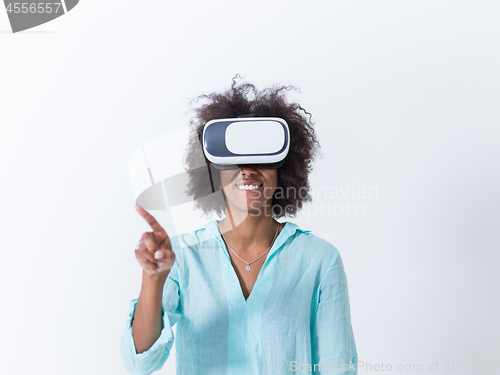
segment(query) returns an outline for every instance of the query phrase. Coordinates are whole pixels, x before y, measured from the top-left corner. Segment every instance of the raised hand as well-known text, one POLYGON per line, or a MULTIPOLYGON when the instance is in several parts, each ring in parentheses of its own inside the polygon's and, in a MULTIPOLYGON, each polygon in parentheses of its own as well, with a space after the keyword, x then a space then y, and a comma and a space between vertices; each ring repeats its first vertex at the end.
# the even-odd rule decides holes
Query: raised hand
POLYGON ((168 274, 175 261, 175 253, 172 251, 170 239, 163 227, 161 227, 154 217, 141 207, 137 206, 135 208, 151 227, 153 231, 143 233, 141 240, 138 247, 135 251, 136 257, 146 274, 153 277, 162 276, 168 276, 168 274))

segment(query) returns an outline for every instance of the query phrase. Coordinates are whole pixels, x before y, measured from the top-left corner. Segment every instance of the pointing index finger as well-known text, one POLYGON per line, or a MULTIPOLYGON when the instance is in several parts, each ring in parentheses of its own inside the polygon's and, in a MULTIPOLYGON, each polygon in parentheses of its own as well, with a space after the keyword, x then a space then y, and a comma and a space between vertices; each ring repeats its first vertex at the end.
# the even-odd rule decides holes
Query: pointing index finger
POLYGON ((136 205, 136 209, 142 217, 143 217, 153 230, 154 232, 164 234, 167 238, 168 236, 166 232, 163 227, 159 224, 155 218, 145 210, 143 208, 136 205))

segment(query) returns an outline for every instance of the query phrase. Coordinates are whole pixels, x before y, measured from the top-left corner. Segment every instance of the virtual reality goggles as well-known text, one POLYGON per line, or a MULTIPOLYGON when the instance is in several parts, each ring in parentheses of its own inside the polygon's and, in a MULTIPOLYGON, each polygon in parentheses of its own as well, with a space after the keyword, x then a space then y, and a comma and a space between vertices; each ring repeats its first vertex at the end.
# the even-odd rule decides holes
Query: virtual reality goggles
POLYGON ((238 169, 242 165, 253 165, 259 168, 278 168, 283 165, 290 146, 290 134, 288 125, 284 119, 273 117, 254 117, 254 115, 245 115, 237 118, 215 119, 207 122, 200 136, 200 140, 204 154, 210 163, 217 169, 238 169))

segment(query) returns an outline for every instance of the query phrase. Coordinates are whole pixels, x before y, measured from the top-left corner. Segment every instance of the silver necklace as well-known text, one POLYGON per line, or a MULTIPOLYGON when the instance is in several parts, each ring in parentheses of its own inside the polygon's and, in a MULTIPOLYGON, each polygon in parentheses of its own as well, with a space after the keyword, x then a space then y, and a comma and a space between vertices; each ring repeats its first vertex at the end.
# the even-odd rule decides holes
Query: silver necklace
POLYGON ((279 227, 279 223, 278 223, 276 232, 270 247, 269 248, 269 249, 260 256, 254 260, 250 262, 247 262, 240 257, 230 246, 226 239, 222 233, 222 232, 220 229, 220 222, 219 224, 219 230, 223 238, 231 251, 242 261, 247 264, 246 270, 249 271, 251 270, 250 264, 253 263, 258 260, 268 252, 272 247, 274 243, 278 233, 279 227))

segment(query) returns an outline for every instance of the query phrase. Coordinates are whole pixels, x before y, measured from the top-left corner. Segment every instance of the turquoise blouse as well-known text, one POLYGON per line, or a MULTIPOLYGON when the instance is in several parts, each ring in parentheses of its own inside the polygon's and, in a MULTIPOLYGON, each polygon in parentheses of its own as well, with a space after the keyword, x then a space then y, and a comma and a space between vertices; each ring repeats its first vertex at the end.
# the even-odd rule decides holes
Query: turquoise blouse
POLYGON ((150 349, 137 355, 130 325, 138 299, 131 300, 127 320, 121 342, 121 356, 124 367, 132 375, 146 375, 161 369, 168 357, 174 341, 172 326, 177 323, 176 334, 176 351, 177 375, 238 375, 314 373, 332 373, 357 375, 357 351, 351 321, 347 279, 339 251, 330 243, 293 223, 287 221, 269 252, 248 299, 245 299, 225 245, 218 230, 217 221, 213 220, 200 229, 171 238, 172 248, 177 258, 165 283, 163 293, 163 329, 160 336, 150 349))

